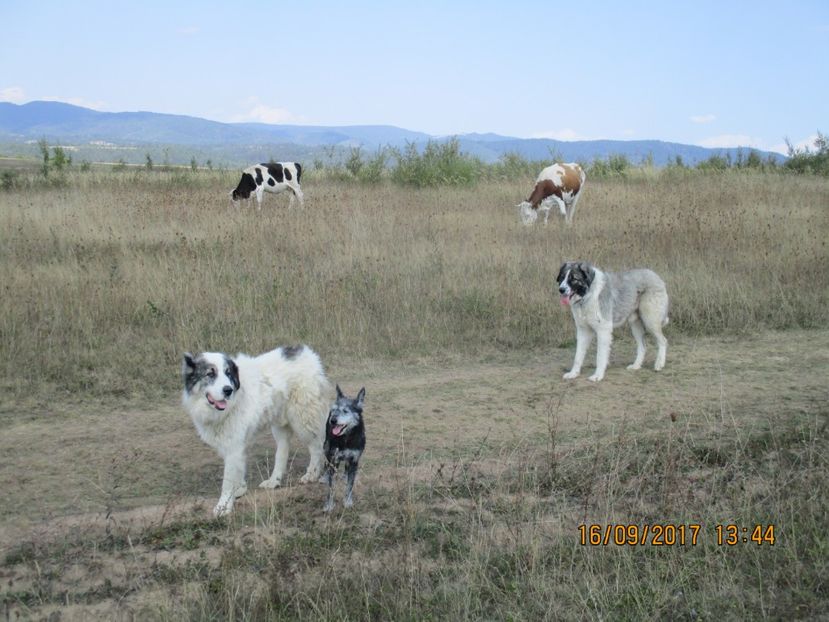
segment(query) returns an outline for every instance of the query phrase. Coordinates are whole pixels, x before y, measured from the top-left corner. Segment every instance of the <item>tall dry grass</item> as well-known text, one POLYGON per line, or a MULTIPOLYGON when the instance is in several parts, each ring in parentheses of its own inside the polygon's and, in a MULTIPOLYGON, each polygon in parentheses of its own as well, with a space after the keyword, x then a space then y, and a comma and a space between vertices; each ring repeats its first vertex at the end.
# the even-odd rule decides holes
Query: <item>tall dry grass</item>
POLYGON ((614 434, 590 433, 583 443, 556 444, 554 409, 548 448, 504 445, 497 455, 482 456, 471 447, 455 460, 427 471, 401 453, 385 484, 362 490, 357 509, 321 517, 321 494, 297 494, 247 505, 226 520, 206 520, 203 512, 136 529, 127 522, 103 533, 80 526, 56 540, 36 537, 19 543, 0 562, 0 566, 18 571, 0 593, 0 600, 12 615, 45 619, 71 606, 76 617, 161 620, 663 620, 822 620, 829 602, 826 515, 829 510, 828 412, 823 409, 764 421, 742 412, 721 420, 719 416, 660 420, 618 428, 614 434), (658 538, 594 545, 581 543, 579 525, 638 527, 661 525, 685 526, 686 536, 663 545, 658 538), (745 541, 718 540, 717 525, 746 527, 745 541), (766 535, 760 543, 748 539, 758 524, 766 535))
POLYGON ((63 187, 0 193, 0 336, 4 389, 29 392, 58 390, 123 394, 150 383, 173 389, 180 352, 199 349, 261 351, 282 343, 305 341, 327 358, 388 357, 448 350, 465 352, 496 348, 548 348, 567 344, 572 338, 571 319, 557 307, 552 282, 563 259, 586 258, 609 270, 649 265, 665 278, 672 299, 670 332, 692 334, 824 326, 827 320, 829 182, 818 178, 743 173, 709 174, 687 171, 587 182, 573 228, 554 218, 547 226, 523 227, 513 206, 528 193, 531 180, 481 183, 471 188, 403 189, 386 183, 367 187, 306 178, 306 209, 287 209, 287 196, 266 196, 263 210, 229 208, 227 193, 236 181, 234 173, 142 172, 70 174, 63 187))

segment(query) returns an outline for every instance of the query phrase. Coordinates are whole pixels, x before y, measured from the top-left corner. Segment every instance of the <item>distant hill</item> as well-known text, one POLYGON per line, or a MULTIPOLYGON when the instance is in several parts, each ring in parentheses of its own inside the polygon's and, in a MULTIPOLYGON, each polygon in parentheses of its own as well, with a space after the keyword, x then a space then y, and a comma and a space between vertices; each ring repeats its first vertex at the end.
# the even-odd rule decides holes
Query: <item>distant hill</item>
MULTIPOLYGON (((142 112, 101 112, 60 102, 35 101, 25 104, 0 103, 0 143, 21 146, 43 138, 50 142, 70 146, 85 157, 132 161, 143 157, 144 152, 163 150, 170 163, 188 163, 191 157, 208 158, 231 166, 275 156, 279 159, 304 159, 344 152, 353 147, 361 147, 368 153, 384 146, 401 147, 410 142, 421 146, 430 140, 447 140, 423 133, 384 125, 335 126, 272 125, 259 123, 223 123, 189 116, 142 112)), ((489 133, 458 135, 461 150, 489 162, 496 161, 506 153, 515 153, 532 160, 550 160, 555 157, 568 161, 589 161, 615 154, 624 155, 635 164, 651 156, 655 164, 664 165, 679 156, 689 165, 716 155, 736 157, 739 149, 712 149, 691 145, 651 140, 627 141, 598 140, 590 141, 560 141, 548 139, 523 139, 489 133)), ((759 152, 762 158, 772 157, 780 162, 786 159, 778 153, 759 152)))

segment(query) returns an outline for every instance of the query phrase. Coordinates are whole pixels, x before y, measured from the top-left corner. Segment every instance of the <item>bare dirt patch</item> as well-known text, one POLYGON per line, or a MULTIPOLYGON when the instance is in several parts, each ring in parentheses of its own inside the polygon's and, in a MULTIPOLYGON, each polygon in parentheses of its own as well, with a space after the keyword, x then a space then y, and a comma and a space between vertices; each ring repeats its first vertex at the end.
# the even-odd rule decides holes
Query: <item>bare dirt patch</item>
MULTIPOLYGON (((115 401, 61 402, 44 409, 3 414, 0 452, 2 591, 7 610, 42 615, 59 611, 65 620, 177 611, 178 598, 204 599, 217 572, 228 585, 227 563, 243 550, 248 560, 292 543, 285 562, 296 569, 296 581, 322 581, 315 532, 322 528, 346 540, 332 549, 331 564, 356 556, 369 572, 381 572, 386 557, 413 556, 418 572, 429 574, 429 560, 452 555, 460 540, 453 525, 469 516, 494 524, 487 533, 494 546, 504 543, 552 542, 569 532, 580 514, 597 512, 585 501, 573 504, 541 482, 530 495, 509 483, 517 468, 522 482, 536 473, 523 468, 551 443, 560 469, 580 470, 567 463, 579 448, 629 434, 643 444, 652 436, 705 434, 723 428, 771 428, 799 414, 818 412, 827 399, 826 372, 829 368, 829 331, 785 331, 745 337, 672 338, 665 371, 626 371, 634 346, 626 336, 616 341, 607 378, 598 384, 560 379, 572 360, 572 348, 524 353, 494 351, 471 359, 455 355, 405 361, 368 361, 357 365, 334 362, 328 372, 349 391, 367 386, 368 447, 358 484, 356 513, 323 517, 323 485, 298 486, 307 455, 295 454, 289 487, 271 492, 254 490, 272 464, 271 438, 263 431, 250 455, 248 476, 252 491, 239 501, 237 520, 213 521, 209 513, 220 487, 221 459, 200 442, 174 395, 122 404, 115 401), (497 522, 502 507, 520 508, 529 515, 547 502, 536 494, 543 488, 560 509, 537 522, 531 535, 518 536, 508 523, 497 522), (424 539, 402 552, 382 534, 401 522, 412 521, 411 531, 424 539), (356 529, 383 553, 349 547, 348 529, 356 529)), ((702 489, 688 492, 693 503, 709 503, 713 491, 702 489)), ((250 587, 256 577, 246 565, 238 580, 250 587)), ((627 508, 651 504, 647 499, 631 499, 627 508)), ((754 493, 763 494, 763 481, 754 481, 754 493)))

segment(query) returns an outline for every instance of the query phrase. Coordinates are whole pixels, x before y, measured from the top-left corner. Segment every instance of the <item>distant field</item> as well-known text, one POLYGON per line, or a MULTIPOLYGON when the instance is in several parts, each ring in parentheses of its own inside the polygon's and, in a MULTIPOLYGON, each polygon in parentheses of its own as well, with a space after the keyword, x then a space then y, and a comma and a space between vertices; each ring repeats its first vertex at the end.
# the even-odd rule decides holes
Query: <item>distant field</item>
MULTIPOLYGON (((829 609, 826 515, 829 510, 827 375, 829 371, 829 180, 812 177, 753 173, 637 172, 624 179, 588 180, 573 228, 552 217, 549 226, 523 227, 514 206, 528 194, 533 179, 414 190, 383 183, 369 187, 307 175, 305 209, 287 209, 287 196, 266 195, 262 211, 228 205, 236 173, 143 170, 71 172, 57 184, 36 184, 35 169, 20 165, 24 188, 0 191, 0 385, 6 397, 0 409, 0 598, 9 616, 38 617, 188 619, 814 619, 829 609), (259 351, 302 340, 320 352, 332 378, 352 390, 367 385, 369 444, 354 511, 323 517, 321 484, 248 495, 228 522, 208 517, 219 487, 220 461, 198 438, 178 404, 180 355, 185 350, 259 351), (626 371, 635 347, 623 330, 616 339, 606 380, 598 385, 560 380, 573 355, 573 323, 552 294, 559 262, 578 257, 612 270, 647 265, 665 277, 671 297, 668 363, 663 373, 626 371), (703 524, 697 545, 580 545, 579 524, 703 524), (715 524, 775 525, 775 542, 717 545, 715 524)), ((272 454, 264 434, 252 452, 249 480, 267 470, 272 454)), ((299 452, 291 466, 292 477, 301 474, 306 455, 299 452)))

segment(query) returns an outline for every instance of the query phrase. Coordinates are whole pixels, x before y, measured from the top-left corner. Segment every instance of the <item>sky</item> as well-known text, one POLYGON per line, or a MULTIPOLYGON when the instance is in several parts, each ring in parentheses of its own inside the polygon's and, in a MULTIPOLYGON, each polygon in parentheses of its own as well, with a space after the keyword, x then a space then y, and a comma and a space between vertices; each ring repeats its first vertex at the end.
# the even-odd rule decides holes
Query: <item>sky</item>
POLYGON ((745 146, 786 153, 785 139, 796 145, 811 144, 817 131, 829 132, 829 0, 648 2, 421 1, 415 2, 369 1, 232 2, 148 0, 137 2, 0 0, 0 101, 58 100, 109 112, 140 110, 194 116, 225 122, 249 121, 314 125, 387 124, 440 136, 476 132, 567 140, 615 139, 628 140, 654 139, 713 147, 745 146))

